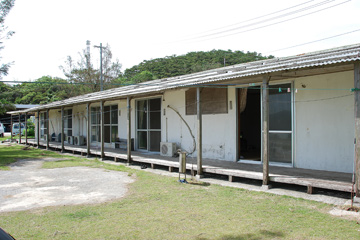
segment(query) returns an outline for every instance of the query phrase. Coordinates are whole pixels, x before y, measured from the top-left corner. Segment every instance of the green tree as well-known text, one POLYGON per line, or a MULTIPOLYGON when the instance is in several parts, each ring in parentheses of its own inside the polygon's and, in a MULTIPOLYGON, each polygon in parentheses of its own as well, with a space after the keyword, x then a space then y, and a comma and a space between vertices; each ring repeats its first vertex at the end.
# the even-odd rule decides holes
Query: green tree
MULTIPOLYGON (((60 68, 63 72, 69 82, 79 84, 79 87, 81 94, 98 91, 100 90, 100 66, 94 67, 91 54, 84 49, 79 55, 79 60, 75 62, 70 55, 66 60, 64 65, 60 66, 60 68)), ((118 59, 112 62, 112 54, 111 49, 108 43, 103 50, 103 56, 102 61, 103 73, 104 89, 115 87, 111 85, 113 81, 119 78, 122 74, 121 69, 122 65, 120 63, 118 59)))
POLYGON ((265 59, 269 58, 273 58, 273 56, 264 57, 260 54, 256 52, 247 52, 227 50, 228 51, 220 50, 213 50, 208 52, 190 52, 184 55, 177 56, 175 55, 149 60, 145 60, 139 64, 125 70, 124 77, 130 82, 134 81, 133 79, 138 77, 138 74, 147 71, 151 73, 158 78, 164 78, 178 76, 192 73, 226 66, 265 59))
MULTIPOLYGON (((5 25, 5 19, 11 9, 14 5, 15 0, 2 0, 0 3, 0 49, 1 51, 4 47, 3 42, 4 39, 7 39, 11 37, 14 33, 14 31, 8 31, 6 26, 5 25)), ((0 79, 2 79, 2 76, 6 76, 8 73, 11 63, 1 63, 0 70, 0 79)))
POLYGON ((2 115, 8 111, 10 111, 15 110, 15 106, 11 103, 12 101, 11 94, 12 90, 11 86, 5 84, 1 82, 0 83, 0 115, 2 115))

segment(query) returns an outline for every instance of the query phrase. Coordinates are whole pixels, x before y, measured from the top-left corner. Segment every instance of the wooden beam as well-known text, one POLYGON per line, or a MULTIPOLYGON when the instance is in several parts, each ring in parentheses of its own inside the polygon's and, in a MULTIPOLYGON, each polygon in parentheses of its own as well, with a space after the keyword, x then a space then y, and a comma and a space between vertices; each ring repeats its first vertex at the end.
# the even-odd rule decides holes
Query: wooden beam
POLYGON ((197 176, 196 176, 198 179, 203 177, 202 157, 202 121, 201 102, 201 90, 199 86, 197 89, 197 176))
POLYGON ((90 107, 91 103, 87 103, 87 139, 86 137, 87 143, 87 157, 89 158, 91 154, 91 124, 91 109, 90 107))
POLYGON ((19 114, 19 144, 21 144, 21 133, 22 135, 21 128, 21 114, 19 114))
POLYGON ((357 198, 359 198, 360 196, 360 90, 359 92, 360 86, 360 61, 356 61, 354 64, 354 99, 355 103, 354 104, 355 126, 355 160, 354 158, 355 164, 354 163, 355 170, 354 168, 355 176, 355 193, 357 198))
POLYGON ((37 111, 37 120, 38 118, 37 125, 37 148, 40 148, 40 124, 41 126, 40 122, 40 118, 41 120, 40 115, 40 111, 37 111))
POLYGON ((269 76, 265 76, 263 77, 262 90, 262 107, 263 123, 262 121, 263 128, 262 149, 263 149, 262 153, 263 167, 263 186, 268 186, 269 184, 269 82, 270 78, 269 76))
POLYGON ((61 107, 61 152, 65 152, 64 141, 65 140, 64 133, 64 117, 65 119, 64 112, 64 107, 61 107))
POLYGON ((131 98, 129 97, 127 97, 127 164, 129 165, 131 162, 131 128, 131 98))
POLYGON ((25 145, 28 145, 28 138, 27 131, 28 127, 27 122, 27 113, 25 113, 25 145))
POLYGON ((46 120, 45 120, 47 124, 46 129, 47 129, 46 134, 47 138, 46 136, 46 149, 49 149, 49 143, 50 133, 49 135, 50 129, 50 122, 49 113, 49 109, 47 109, 46 114, 46 120))
POLYGON ((100 157, 103 161, 105 157, 104 148, 104 101, 100 101, 100 134, 101 148, 101 152, 100 157))

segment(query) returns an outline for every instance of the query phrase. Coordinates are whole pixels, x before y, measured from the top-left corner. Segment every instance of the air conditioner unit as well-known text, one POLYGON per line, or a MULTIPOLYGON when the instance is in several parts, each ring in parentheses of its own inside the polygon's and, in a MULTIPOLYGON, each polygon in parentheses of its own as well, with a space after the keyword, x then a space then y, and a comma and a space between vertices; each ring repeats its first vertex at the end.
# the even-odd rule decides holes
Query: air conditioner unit
POLYGON ((68 136, 67 139, 68 144, 74 144, 74 137, 72 136, 68 136))
POLYGON ((82 136, 74 136, 74 145, 84 145, 85 143, 85 138, 82 136))
POLYGON ((174 156, 174 155, 176 151, 176 143, 166 142, 161 142, 160 145, 160 155, 162 156, 166 156, 170 157, 174 156))

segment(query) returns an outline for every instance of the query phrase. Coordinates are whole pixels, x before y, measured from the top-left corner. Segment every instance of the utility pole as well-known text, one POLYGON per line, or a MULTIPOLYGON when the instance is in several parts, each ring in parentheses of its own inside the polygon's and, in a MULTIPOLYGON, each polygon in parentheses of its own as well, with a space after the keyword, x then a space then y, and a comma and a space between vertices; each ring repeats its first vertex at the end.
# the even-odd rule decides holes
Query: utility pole
POLYGON ((102 61, 102 52, 103 48, 106 48, 102 46, 102 43, 100 43, 100 46, 95 46, 97 45, 93 46, 96 48, 100 48, 100 91, 103 91, 103 76, 102 61))

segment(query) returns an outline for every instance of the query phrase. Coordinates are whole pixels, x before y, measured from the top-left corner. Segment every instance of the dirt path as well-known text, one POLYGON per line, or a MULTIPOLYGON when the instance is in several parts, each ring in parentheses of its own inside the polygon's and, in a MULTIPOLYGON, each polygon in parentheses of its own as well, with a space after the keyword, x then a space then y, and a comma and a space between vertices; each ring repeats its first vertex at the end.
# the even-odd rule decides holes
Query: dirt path
POLYGON ((42 169, 41 166, 44 161, 53 161, 58 159, 48 158, 46 159, 33 159, 21 160, 11 165, 11 171, 0 171, 0 212, 19 211, 48 206, 82 204, 99 203, 123 197, 127 191, 127 185, 135 180, 126 173, 95 168, 81 167, 76 167, 49 169, 42 169))

